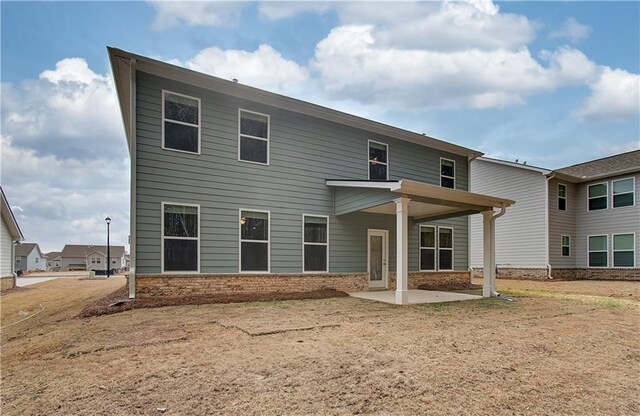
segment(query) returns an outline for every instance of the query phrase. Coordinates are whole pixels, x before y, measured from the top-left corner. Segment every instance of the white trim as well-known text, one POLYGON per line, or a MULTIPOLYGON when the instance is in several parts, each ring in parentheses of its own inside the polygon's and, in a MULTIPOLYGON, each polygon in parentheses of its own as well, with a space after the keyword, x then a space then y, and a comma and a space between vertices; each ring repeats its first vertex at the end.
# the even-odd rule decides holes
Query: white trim
POLYGON ((382 189, 386 189, 390 191, 395 191, 400 189, 400 181, 382 181, 378 182, 374 181, 365 181, 331 180, 326 180, 326 186, 349 187, 359 188, 382 189))
POLYGON ((198 98, 175 92, 168 90, 162 89, 162 98, 161 109, 162 113, 161 120, 161 149, 183 153, 201 155, 201 127, 202 123, 201 116, 201 100, 198 98), (171 119, 165 119, 165 94, 175 95, 198 101, 198 125, 171 119), (165 121, 171 122, 171 123, 193 127, 197 127, 198 150, 195 152, 167 147, 165 145, 165 121))
POLYGON ((492 163, 509 166, 511 167, 534 171, 545 175, 549 174, 554 171, 547 169, 529 165, 525 165, 521 163, 517 163, 483 156, 478 158, 476 160, 492 163))
POLYGON ((437 239, 437 271, 454 271, 455 267, 455 254, 454 250, 455 246, 455 231, 453 227, 443 226, 438 226, 437 239), (450 248, 440 248, 440 229, 450 229, 451 233, 452 247, 450 248), (441 268, 440 263, 440 251, 442 250, 449 251, 450 249, 452 258, 451 261, 451 269, 445 269, 441 268))
POLYGON ((198 204, 179 202, 161 201, 161 219, 160 223, 161 229, 160 228, 161 242, 161 251, 160 255, 161 261, 161 274, 196 274, 200 273, 200 264, 201 258, 200 254, 201 248, 201 232, 200 228, 201 220, 201 212, 200 205, 198 204), (167 237, 164 235, 165 205, 185 206, 192 207, 197 207, 198 211, 198 219, 197 238, 189 237, 167 237), (197 269, 194 271, 172 271, 174 270, 165 271, 164 264, 164 242, 166 238, 177 240, 197 240, 197 269))
POLYGON ((611 209, 621 209, 625 208, 634 207, 636 204, 635 191, 635 177, 628 177, 626 178, 622 178, 614 180, 611 181, 611 209), (617 195, 625 195, 631 193, 633 196, 633 204, 620 207, 615 207, 614 204, 614 198, 616 194, 614 194, 614 183, 621 181, 628 180, 631 179, 633 183, 632 187, 632 191, 628 192, 620 193, 617 195))
POLYGON ((367 176, 368 180, 371 180, 370 175, 370 166, 373 161, 370 158, 370 146, 371 142, 382 145, 386 147, 386 162, 376 162, 374 163, 382 164, 386 166, 386 179, 384 180, 389 180, 389 145, 385 143, 370 139, 368 139, 367 144, 367 176))
POLYGON ((325 215, 302 214, 302 273, 329 273, 329 221, 329 216, 325 215), (305 221, 306 217, 326 218, 326 243, 317 243, 305 242, 304 237, 305 225, 305 221), (324 271, 305 271, 305 255, 304 253, 305 245, 317 245, 326 247, 326 263, 324 271))
MULTIPOLYGON (((129 295, 132 299, 136 297, 136 258, 137 252, 136 245, 137 231, 136 233, 137 222, 136 218, 137 214, 137 147, 137 100, 136 59, 131 57, 130 64, 130 105, 129 109, 130 115, 129 119, 130 125, 125 127, 128 133, 127 137, 130 137, 129 143, 130 165, 130 192, 129 201, 130 205, 129 220, 130 224, 129 243, 130 260, 128 277, 129 295)), ((123 121, 127 118, 123 116, 123 121)))
POLYGON ((619 269, 628 269, 636 267, 636 232, 630 233, 620 233, 612 234, 612 245, 611 247, 612 251, 612 267, 619 269), (615 266, 615 251, 622 252, 627 252, 630 250, 615 250, 615 237, 622 235, 633 235, 633 266, 615 266))
POLYGON ((237 151, 237 155, 238 161, 243 162, 256 164, 270 166, 270 115, 257 112, 241 108, 238 108, 238 134, 237 151), (241 140, 242 136, 249 139, 265 141, 267 142, 267 148, 266 163, 248 160, 241 159, 241 140), (241 120, 243 112, 259 115, 267 118, 267 137, 265 138, 250 135, 241 133, 241 120))
POLYGON ((566 184, 558 182, 557 185, 556 194, 557 198, 556 209, 560 211, 566 212, 568 209, 568 187, 566 184), (559 200, 564 198, 565 202, 565 209, 563 210, 559 208, 559 200), (565 189, 565 196, 563 197, 560 196, 560 186, 563 186, 565 189))
POLYGON ((563 257, 571 257, 571 236, 569 235, 561 235, 561 251, 560 256, 563 257), (569 254, 565 256, 563 253, 563 249, 564 247, 568 247, 569 249, 569 254), (569 239, 569 243, 568 245, 564 245, 564 237, 566 237, 569 239))
POLYGON ((596 211, 600 211, 605 210, 609 208, 609 189, 608 182, 603 182, 595 183, 587 185, 587 190, 586 194, 587 198, 587 212, 596 211), (591 197, 589 195, 589 188, 593 186, 597 186, 598 185, 605 185, 606 189, 606 193, 605 193, 604 197, 607 199, 605 208, 597 209, 592 211, 589 207, 589 203, 590 199, 602 198, 604 196, 591 197))
POLYGON ((377 287, 388 288, 389 263, 389 237, 388 230, 380 229, 367 229, 367 267, 368 283, 369 287, 377 287), (382 258, 382 267, 383 277, 381 286, 371 286, 371 282, 370 275, 371 272, 370 267, 371 262, 370 255, 371 252, 370 241, 372 235, 380 235, 383 237, 382 258))
MULTIPOLYGON (((442 178, 445 177, 443 178, 453 179, 453 188, 448 188, 451 189, 456 189, 456 161, 451 159, 440 157, 440 163, 439 167, 440 179, 439 183, 440 187, 444 187, 442 185, 442 178), (447 176, 442 174, 442 162, 444 161, 448 161, 453 163, 453 176, 447 176)), ((445 187, 443 188, 447 188, 449 187, 445 187)))
POLYGON ((270 211, 266 210, 253 209, 249 208, 239 208, 238 213, 238 235, 239 239, 238 266, 238 273, 249 274, 260 274, 271 273, 270 268, 271 264, 270 260, 271 254, 271 247, 270 243, 271 237, 271 228, 272 228, 270 211), (267 222, 268 229, 267 230, 267 269, 266 271, 242 271, 242 242, 265 243, 265 240, 242 240, 241 227, 242 211, 252 212, 267 213, 268 217, 267 222))
POLYGON ((438 240, 437 231, 437 226, 431 225, 419 225, 418 241, 418 270, 421 272, 430 272, 437 271, 438 267, 437 250, 437 238, 438 240), (421 253, 423 249, 433 249, 433 259, 434 269, 423 269, 421 262, 421 253), (434 237, 434 247, 423 247, 421 243, 421 236, 423 228, 429 228, 433 229, 434 237))
POLYGON ((587 260, 586 262, 587 268, 601 269, 605 268, 609 268, 609 263, 610 265, 609 258, 610 255, 609 250, 609 238, 608 234, 597 234, 595 235, 587 235, 587 260), (602 250, 590 250, 589 245, 590 241, 589 241, 591 237, 603 237, 603 235, 606 239, 606 251, 607 257, 606 255, 607 262, 606 266, 591 266, 590 261, 589 254, 592 252, 596 253, 597 252, 605 252, 602 250))

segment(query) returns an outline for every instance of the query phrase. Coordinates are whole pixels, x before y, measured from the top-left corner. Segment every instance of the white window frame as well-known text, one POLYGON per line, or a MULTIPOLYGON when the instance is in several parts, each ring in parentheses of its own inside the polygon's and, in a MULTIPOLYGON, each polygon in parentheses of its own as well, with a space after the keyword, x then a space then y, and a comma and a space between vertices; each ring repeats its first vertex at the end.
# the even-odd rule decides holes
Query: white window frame
POLYGON ((271 265, 271 231, 272 227, 270 211, 250 208, 239 208, 238 213, 238 238, 239 236, 238 269, 239 273, 246 274, 267 274, 271 273, 270 267, 271 265), (241 227, 242 211, 258 212, 263 213, 267 213, 268 217, 267 247, 267 271, 242 271, 242 242, 265 243, 265 240, 246 240, 242 239, 241 227))
POLYGON ((437 248, 437 263, 438 271, 453 271, 455 268, 455 256, 454 258, 455 252, 454 253, 455 245, 455 231, 453 227, 443 226, 438 226, 438 230, 436 238, 437 248), (452 248, 440 248, 440 242, 439 238, 441 229, 451 229, 452 248), (450 250, 452 254, 452 260, 451 269, 442 269, 440 265, 440 250, 450 250))
POLYGON ((270 115, 254 111, 241 108, 238 108, 238 131, 237 158, 239 162, 249 163, 254 164, 266 166, 270 165, 270 129, 271 125, 270 120, 270 115), (241 159, 241 138, 244 137, 257 140, 266 141, 267 143, 267 159, 266 163, 247 160, 241 159), (241 133, 241 121, 243 112, 259 115, 267 118, 267 139, 264 138, 241 133))
POLYGON ((568 208, 568 187, 566 184, 562 183, 558 183, 557 186, 557 195, 558 203, 556 207, 559 211, 563 211, 566 212, 568 208), (564 210, 560 209, 559 205, 559 201, 562 199, 566 200, 565 201, 565 208, 564 210), (565 195, 564 197, 560 196, 560 186, 564 187, 565 191, 565 195))
POLYGON ((201 124, 202 126, 201 110, 202 106, 199 98, 186 95, 168 90, 162 89, 162 103, 161 107, 162 115, 161 129, 162 145, 161 149, 165 150, 195 155, 201 155, 201 124), (165 121, 177 124, 193 127, 197 127, 198 150, 195 152, 171 148, 165 146, 165 121), (165 95, 168 94, 175 95, 190 99, 196 100, 198 103, 198 125, 165 118, 165 95))
POLYGON ((612 267, 620 269, 631 269, 636 267, 636 232, 630 233, 620 233, 612 234, 612 240, 611 244, 612 254, 612 267), (615 251, 621 252, 625 252, 630 250, 615 250, 615 237, 621 235, 633 235, 633 266, 615 266, 615 251))
POLYGON ((561 257, 571 257, 571 236, 567 235, 561 235, 561 254, 560 252, 561 257), (564 247, 568 247, 569 251, 569 253, 568 255, 564 255, 563 253, 563 249, 564 247), (568 246, 564 244, 564 239, 565 237, 568 238, 569 242, 568 246))
POLYGON ((439 183, 440 187, 444 187, 442 185, 442 178, 445 177, 443 178, 453 179, 453 188, 448 188, 451 189, 456 189, 456 161, 451 159, 440 157, 439 172, 440 170, 440 181, 439 183), (453 163, 453 177, 444 175, 442 173, 442 162, 444 161, 448 161, 453 163))
POLYGON ((199 204, 180 202, 176 202, 162 201, 161 204, 161 245, 161 274, 196 274, 200 273, 201 251, 201 209, 199 204), (165 271, 164 264, 164 242, 166 238, 180 240, 197 240, 197 269, 194 271, 165 271), (164 235, 165 205, 187 206, 192 207, 197 207, 198 212, 197 239, 193 237, 167 237, 164 235))
POLYGON ((621 209, 633 207, 636 205, 635 190, 635 177, 628 177, 626 178, 622 178, 614 180, 611 181, 611 208, 614 209, 621 209), (631 179, 633 184, 632 187, 632 191, 619 194, 617 195, 624 195, 630 193, 633 195, 633 204, 631 205, 620 207, 615 207, 614 204, 614 196, 615 198, 614 189, 614 183, 621 181, 628 180, 631 179))
POLYGON ((438 249, 438 233, 437 226, 431 225, 420 225, 419 227, 418 240, 419 238, 418 245, 418 264, 420 272, 432 272, 437 271, 439 266, 438 249), (421 255, 422 249, 434 249, 434 269, 422 269, 421 259, 421 255), (434 233, 434 247, 422 247, 421 234, 423 228, 432 228, 434 233))
POLYGON ((302 223, 302 269, 303 273, 329 273, 329 235, 329 216, 325 215, 303 214, 302 223), (306 217, 326 218, 326 222, 327 232, 327 243, 319 243, 305 242, 304 236, 305 226, 305 221, 306 217), (324 271, 305 271, 305 261, 304 253, 305 245, 309 245, 326 246, 326 265, 324 271))
POLYGON ((594 235, 587 235, 587 268, 600 269, 609 268, 610 261, 609 256, 610 258, 609 249, 609 238, 608 234, 598 234, 594 235), (606 266, 591 266, 590 261, 589 254, 592 252, 603 252, 603 250, 593 250, 593 251, 589 249, 589 241, 591 237, 603 237, 603 235, 606 239, 606 249, 607 257, 606 255, 607 262, 606 266))
POLYGON ((21 263, 21 258, 19 257, 16 258, 16 263, 21 263))
MULTIPOLYGON (((370 175, 370 166, 373 161, 370 158, 370 147, 371 143, 375 143, 386 147, 386 162, 380 162, 376 161, 377 164, 382 164, 386 166, 386 179, 384 180, 389 180, 389 171, 390 167, 389 152, 389 145, 385 143, 376 140, 368 139, 367 144, 367 174, 368 180, 371 180, 370 175)), ((380 180, 379 178, 375 180, 380 180)))
POLYGON ((587 211, 590 212, 601 211, 605 210, 609 208, 609 187, 608 182, 598 182, 600 183, 595 183, 587 185, 587 190, 586 194, 587 198, 587 211), (595 210, 591 210, 589 206, 589 201, 592 199, 598 198, 602 198, 602 196, 596 197, 590 197, 589 194, 589 190, 591 186, 595 186, 598 185, 605 185, 606 189, 606 193, 604 197, 607 198, 607 202, 605 206, 605 208, 595 210))

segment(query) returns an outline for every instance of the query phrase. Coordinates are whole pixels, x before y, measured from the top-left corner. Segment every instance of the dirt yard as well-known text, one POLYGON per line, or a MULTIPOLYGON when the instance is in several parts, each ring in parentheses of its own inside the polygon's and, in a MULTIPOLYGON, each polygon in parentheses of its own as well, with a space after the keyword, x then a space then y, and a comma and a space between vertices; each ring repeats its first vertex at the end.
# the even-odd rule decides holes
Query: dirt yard
POLYGON ((561 414, 638 415, 640 411, 640 303, 637 298, 639 283, 579 282, 528 287, 520 282, 498 281, 499 288, 516 301, 484 300, 400 307, 352 298, 217 305, 199 305, 132 310, 112 315, 89 318, 75 318, 86 304, 112 291, 124 282, 121 278, 92 282, 61 279, 10 292, 0 298, 2 326, 2 415, 68 414, 117 415, 152 414, 184 414, 464 414, 468 415, 561 414), (6 328, 41 307, 46 307, 37 317, 6 328))

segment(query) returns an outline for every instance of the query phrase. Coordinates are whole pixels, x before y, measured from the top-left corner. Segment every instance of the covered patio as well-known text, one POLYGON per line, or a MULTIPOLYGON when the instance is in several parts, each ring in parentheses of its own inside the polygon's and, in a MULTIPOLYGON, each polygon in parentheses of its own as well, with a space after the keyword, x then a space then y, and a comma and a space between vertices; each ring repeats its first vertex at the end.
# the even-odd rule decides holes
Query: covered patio
POLYGON ((396 304, 411 304, 412 292, 414 298, 424 297, 423 293, 408 290, 408 245, 409 221, 416 223, 445 219, 482 213, 483 217, 483 245, 484 249, 483 268, 483 297, 497 296, 495 280, 495 220, 505 214, 507 208, 516 202, 511 200, 423 183, 411 180, 403 179, 390 181, 326 180, 326 185, 335 188, 335 215, 337 216, 359 211, 396 216, 396 292, 369 292, 373 298, 378 297, 386 299, 392 294, 396 304))
MULTIPOLYGON (((435 291, 414 289, 407 291, 407 304, 414 304, 435 303, 450 302, 468 300, 481 299, 481 296, 461 293, 457 293, 441 291, 435 291)), ((350 293, 350 296, 357 298, 376 301, 393 304, 397 304, 395 293, 392 291, 386 291, 370 291, 350 293)))

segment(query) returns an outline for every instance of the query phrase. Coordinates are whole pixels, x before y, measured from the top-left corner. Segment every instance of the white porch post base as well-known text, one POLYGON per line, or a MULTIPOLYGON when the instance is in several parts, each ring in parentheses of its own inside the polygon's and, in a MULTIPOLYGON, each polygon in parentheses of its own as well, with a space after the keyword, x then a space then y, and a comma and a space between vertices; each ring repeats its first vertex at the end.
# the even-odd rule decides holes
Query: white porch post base
POLYGON ((493 274, 492 261, 493 252, 494 248, 492 244, 492 234, 493 232, 491 219, 493 215, 493 210, 482 211, 483 219, 483 297, 491 297, 496 288, 493 285, 492 272, 493 274))
POLYGON ((408 303, 408 215, 408 208, 409 198, 403 197, 393 200, 396 204, 396 245, 397 249, 396 258, 396 304, 404 305, 408 303))

